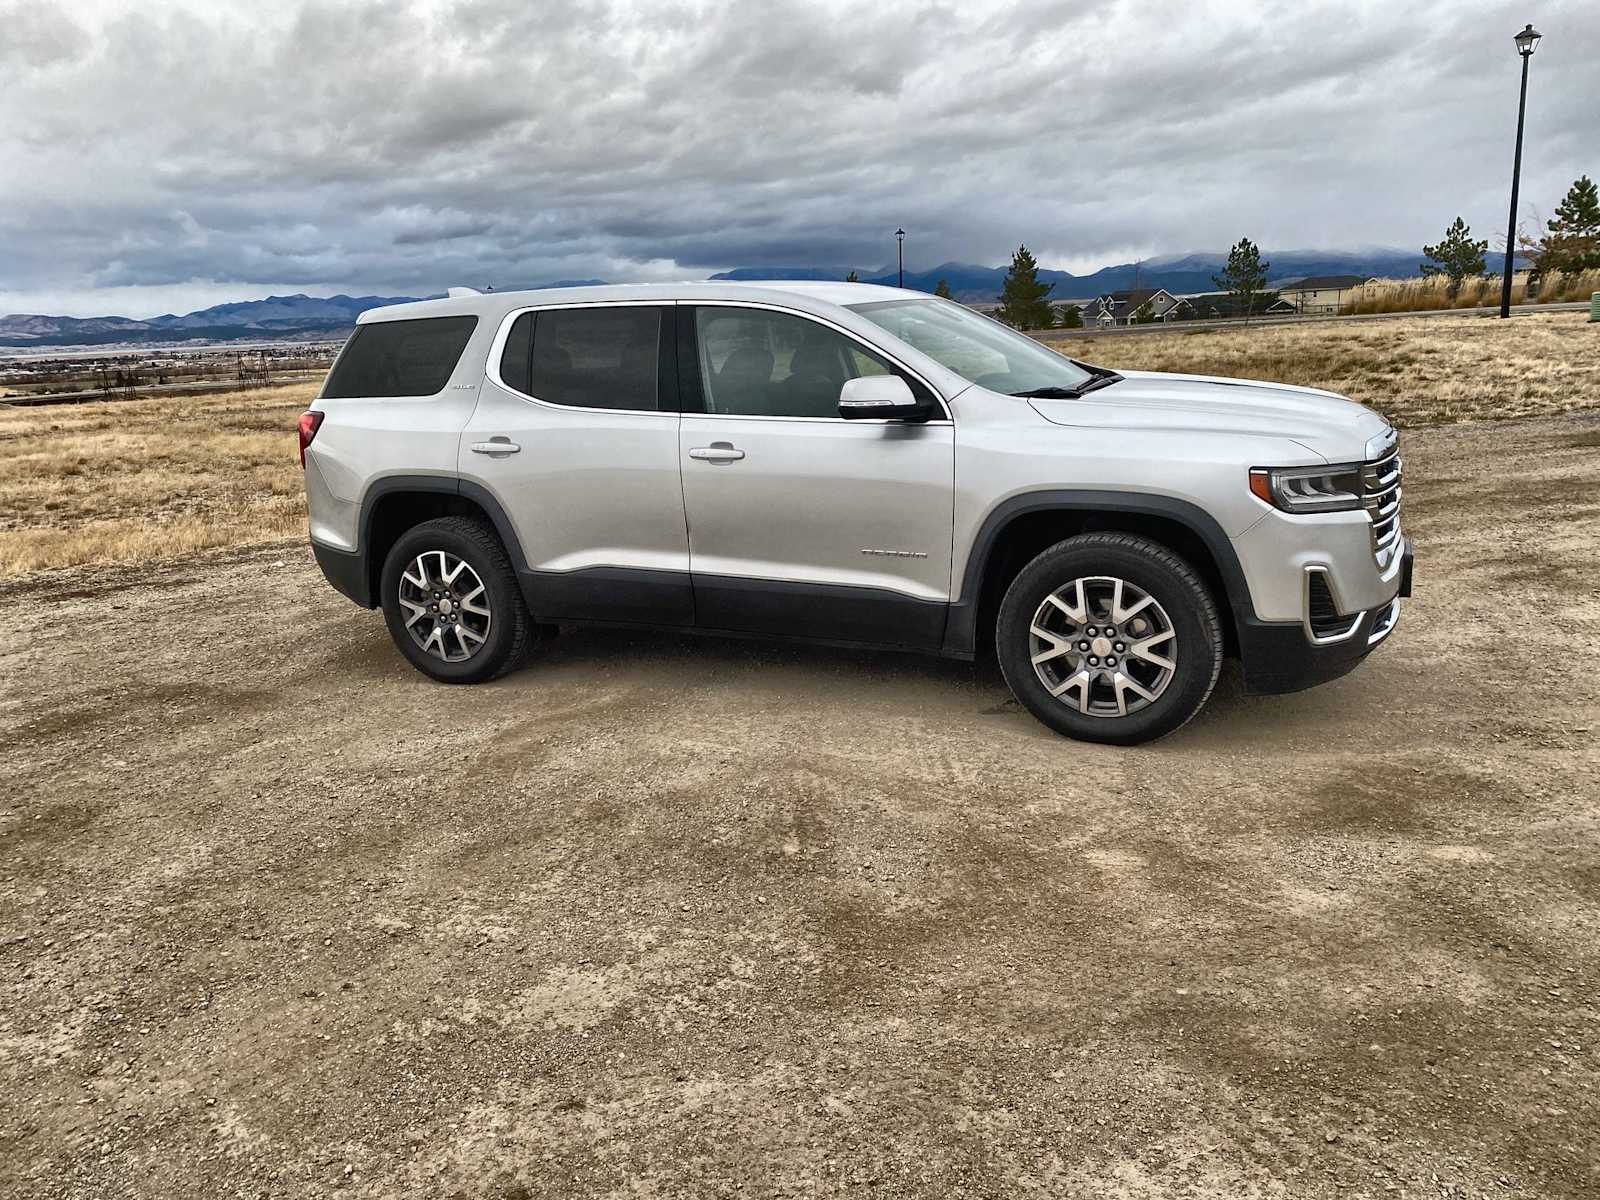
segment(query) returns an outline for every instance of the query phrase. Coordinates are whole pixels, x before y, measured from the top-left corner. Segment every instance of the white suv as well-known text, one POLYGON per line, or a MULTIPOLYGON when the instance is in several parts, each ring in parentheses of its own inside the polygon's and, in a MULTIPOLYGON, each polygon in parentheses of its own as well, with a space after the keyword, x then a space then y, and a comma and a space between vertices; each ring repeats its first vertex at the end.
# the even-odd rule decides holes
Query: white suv
POLYGON ((559 624, 640 625, 918 650, 966 659, 990 643, 1014 695, 1047 725, 1079 739, 1139 743, 1178 728, 1203 706, 1226 654, 1238 654, 1250 690, 1292 691, 1346 672, 1391 632, 1411 582, 1411 550, 1400 529, 1400 468, 1395 431, 1374 412, 1328 392, 1236 380, 1106 370, 1073 361, 963 306, 918 293, 857 283, 705 283, 494 294, 471 293, 365 312, 299 429, 314 553, 331 583, 364 607, 381 607, 398 648, 423 672, 443 682, 480 682, 511 668, 559 624))

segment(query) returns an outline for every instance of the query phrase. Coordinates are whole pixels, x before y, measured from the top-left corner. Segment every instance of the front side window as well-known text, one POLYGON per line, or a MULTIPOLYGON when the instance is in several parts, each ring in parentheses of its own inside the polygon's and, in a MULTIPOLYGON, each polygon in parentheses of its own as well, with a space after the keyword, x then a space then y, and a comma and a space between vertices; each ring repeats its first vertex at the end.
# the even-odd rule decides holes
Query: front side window
MULTIPOLYGON (((888 362, 835 330, 792 314, 768 310, 705 306, 694 309, 699 374, 707 412, 725 415, 839 418, 840 391, 847 380, 868 375, 896 373, 888 362)), ((921 383, 907 378, 915 393, 931 406, 933 399, 921 383)))
MULTIPOLYGON (((638 306, 603 307, 541 310, 532 316, 532 341, 528 364, 527 393, 546 402, 577 407, 653 411, 661 410, 660 371, 662 311, 657 307, 638 306)), ((509 364, 502 358, 502 379, 516 387, 515 382, 505 374, 509 364)), ((508 342, 512 371, 520 367, 508 342)))
POLYGON ((358 326, 340 355, 321 393, 324 398, 416 397, 433 395, 444 390, 478 321, 474 315, 375 322, 358 326))
POLYGON ((1018 394, 1046 388, 1077 389, 1095 377, 1065 357, 1042 346, 1038 342, 954 302, 931 298, 857 304, 848 307, 960 376, 991 391, 1018 394))

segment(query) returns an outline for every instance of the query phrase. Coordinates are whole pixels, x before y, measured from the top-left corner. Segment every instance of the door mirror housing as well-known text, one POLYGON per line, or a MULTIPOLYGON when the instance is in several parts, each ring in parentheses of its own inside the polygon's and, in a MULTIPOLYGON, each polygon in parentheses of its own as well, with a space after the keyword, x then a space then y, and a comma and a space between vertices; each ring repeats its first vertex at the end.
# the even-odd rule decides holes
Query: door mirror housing
POLYGON ((845 382, 841 390, 838 407, 840 415, 846 419, 926 420, 929 414, 928 408, 917 399, 906 382, 896 375, 872 375, 851 379, 845 382))

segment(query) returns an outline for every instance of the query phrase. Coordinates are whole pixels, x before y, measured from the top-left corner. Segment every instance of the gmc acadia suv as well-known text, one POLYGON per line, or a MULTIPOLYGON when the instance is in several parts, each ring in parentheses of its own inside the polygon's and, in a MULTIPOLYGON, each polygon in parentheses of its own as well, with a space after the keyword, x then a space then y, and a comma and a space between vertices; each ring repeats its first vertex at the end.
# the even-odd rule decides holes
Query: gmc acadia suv
POLYGON ((314 553, 332 585, 365 608, 380 607, 398 649, 424 674, 451 684, 487 680, 517 664, 559 624, 641 625, 926 651, 964 659, 991 643, 1012 693, 1044 723, 1073 737, 1128 745, 1169 733, 1194 716, 1211 692, 1225 653, 1238 655, 1249 690, 1290 692, 1347 672, 1392 631, 1411 579, 1411 550, 1400 528, 1400 465, 1394 429, 1372 411, 1325 391, 1223 379, 1109 370, 1073 361, 961 305, 913 292, 856 283, 706 283, 490 294, 455 288, 447 298, 365 312, 299 429, 314 553))

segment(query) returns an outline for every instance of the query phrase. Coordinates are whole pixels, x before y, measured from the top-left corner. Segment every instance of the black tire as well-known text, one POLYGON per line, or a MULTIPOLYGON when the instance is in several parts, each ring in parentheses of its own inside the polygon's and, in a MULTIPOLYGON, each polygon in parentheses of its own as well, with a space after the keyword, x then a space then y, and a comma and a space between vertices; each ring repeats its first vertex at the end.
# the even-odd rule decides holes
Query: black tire
MULTIPOLYGON (((384 619, 398 649, 419 671, 440 682, 458 684, 482 682, 497 677, 523 662, 536 644, 544 639, 545 627, 536 625, 530 616, 505 549, 494 532, 483 523, 466 517, 441 517, 424 522, 403 533, 391 549, 383 566, 380 585, 384 619), (451 662, 424 649, 406 628, 407 611, 401 604, 402 577, 418 556, 441 552, 464 562, 483 584, 491 615, 483 641, 471 648, 469 657, 451 662)), ((426 617, 429 627, 436 618, 426 617)))
MULTIPOLYGON (((1012 694, 1042 722, 1061 733, 1079 740, 1124 745, 1146 742, 1178 729, 1200 711, 1216 683, 1223 656, 1223 632, 1215 601, 1201 578, 1183 558, 1158 543, 1126 533, 1090 533, 1067 539, 1038 554, 1012 581, 1001 603, 996 628, 996 654, 1012 694), (1086 683, 1080 693, 1069 688, 1064 699, 1052 694, 1038 671, 1064 672, 1062 667, 1034 667, 1033 619, 1051 595, 1083 578, 1108 577, 1125 581, 1155 600, 1169 624, 1177 648, 1163 688, 1153 701, 1133 700, 1144 706, 1125 715, 1099 715, 1078 711, 1090 690, 1086 683)), ((1106 673, 1099 676, 1097 695, 1116 694, 1106 673)), ((1075 672, 1089 660, 1074 655, 1064 660, 1075 672)), ((1153 670, 1139 661, 1139 670, 1153 670)))

